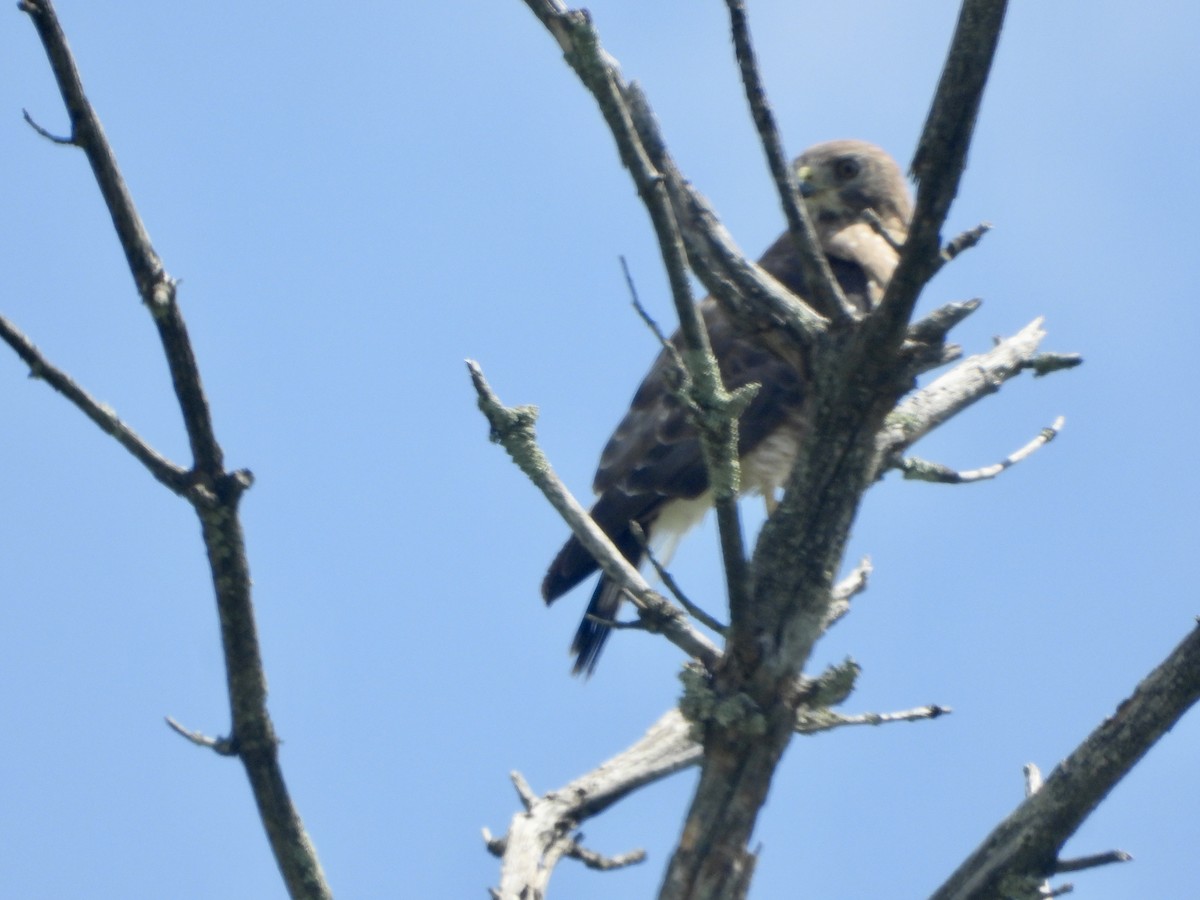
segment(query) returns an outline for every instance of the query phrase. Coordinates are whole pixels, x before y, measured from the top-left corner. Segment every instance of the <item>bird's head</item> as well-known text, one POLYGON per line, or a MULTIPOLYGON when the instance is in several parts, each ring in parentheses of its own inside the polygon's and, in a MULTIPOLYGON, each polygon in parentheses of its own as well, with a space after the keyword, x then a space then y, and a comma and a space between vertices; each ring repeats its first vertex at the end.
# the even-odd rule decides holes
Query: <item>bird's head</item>
POLYGON ((866 209, 871 209, 892 230, 906 231, 911 214, 911 203, 906 181, 899 167, 887 153, 875 145, 860 140, 836 140, 812 146, 794 161, 794 170, 811 218, 818 227, 838 227, 859 220, 866 209))

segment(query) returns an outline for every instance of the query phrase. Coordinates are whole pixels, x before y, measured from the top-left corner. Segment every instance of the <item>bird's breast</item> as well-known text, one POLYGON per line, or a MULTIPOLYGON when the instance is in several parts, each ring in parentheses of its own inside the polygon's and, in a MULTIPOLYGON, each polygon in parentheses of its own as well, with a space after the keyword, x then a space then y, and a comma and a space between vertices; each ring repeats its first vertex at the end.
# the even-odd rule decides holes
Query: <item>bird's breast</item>
POLYGON ((803 424, 798 416, 793 416, 744 455, 741 461, 741 494, 762 494, 770 497, 786 483, 797 457, 803 424))

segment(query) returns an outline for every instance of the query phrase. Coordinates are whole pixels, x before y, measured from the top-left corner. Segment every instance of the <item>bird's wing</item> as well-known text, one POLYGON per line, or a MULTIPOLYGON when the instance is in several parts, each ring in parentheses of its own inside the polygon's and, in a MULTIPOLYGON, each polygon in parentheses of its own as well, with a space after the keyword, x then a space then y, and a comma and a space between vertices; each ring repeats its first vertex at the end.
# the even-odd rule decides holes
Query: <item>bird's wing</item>
MULTIPOLYGON (((661 352, 635 394, 630 407, 603 450, 593 487, 601 497, 614 489, 630 495, 651 495, 663 498, 696 498, 709 487, 698 436, 686 409, 673 388, 677 376, 671 356, 665 350, 661 352)), ((774 430, 801 401, 800 376, 790 366, 758 344, 741 336, 713 300, 707 299, 699 306, 726 390, 733 390, 754 382, 761 387, 741 417, 740 452, 745 453, 774 430)), ((682 339, 678 332, 671 339, 676 348, 682 350, 682 339)))

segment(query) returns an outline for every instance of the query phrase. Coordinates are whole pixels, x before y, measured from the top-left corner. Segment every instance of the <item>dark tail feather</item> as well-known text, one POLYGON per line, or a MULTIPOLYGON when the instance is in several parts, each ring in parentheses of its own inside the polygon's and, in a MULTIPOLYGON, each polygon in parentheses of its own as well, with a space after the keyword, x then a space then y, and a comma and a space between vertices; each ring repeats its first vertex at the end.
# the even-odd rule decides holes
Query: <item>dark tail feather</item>
POLYGON ((560 550, 551 564, 541 586, 542 595, 545 602, 549 604, 569 591, 598 569, 595 559, 573 535, 560 550))
POLYGON ((572 671, 576 675, 582 673, 589 676, 593 673, 602 649, 612 629, 602 622, 615 621, 623 599, 623 591, 602 574, 588 605, 585 616, 580 624, 571 647, 571 652, 577 655, 572 671))
MULTIPOLYGON (((571 650, 576 656, 573 673, 590 675, 594 670, 603 645, 612 629, 588 616, 608 622, 615 621, 623 599, 623 591, 602 574, 574 638, 571 650)), ((569 590, 597 569, 597 563, 573 536, 562 549, 551 566, 542 585, 543 596, 548 604, 569 590)), ((633 566, 641 565, 642 546, 627 525, 622 531, 614 535, 610 533, 615 545, 633 566)))
MULTIPOLYGON (((635 567, 640 565, 643 553, 641 544, 633 534, 629 523, 637 520, 647 532, 663 500, 655 494, 629 495, 617 490, 611 490, 602 495, 589 513, 626 559, 635 567)), ((542 593, 547 605, 566 593, 597 570, 598 566, 591 554, 576 537, 571 536, 551 563, 542 585, 542 593)), ((611 628, 585 616, 578 629, 571 650, 576 656, 573 673, 592 673, 611 628)), ((623 592, 615 586, 602 574, 589 604, 587 614, 606 621, 615 621, 621 605, 623 592)))
MULTIPOLYGON (((572 672, 577 675, 581 673, 590 676, 594 671, 601 651, 612 629, 609 625, 602 623, 616 621, 624 596, 624 591, 602 573, 571 645, 571 652, 576 654, 576 659, 572 672)), ((613 540, 618 549, 635 568, 640 566, 643 555, 642 546, 629 528, 613 540)))

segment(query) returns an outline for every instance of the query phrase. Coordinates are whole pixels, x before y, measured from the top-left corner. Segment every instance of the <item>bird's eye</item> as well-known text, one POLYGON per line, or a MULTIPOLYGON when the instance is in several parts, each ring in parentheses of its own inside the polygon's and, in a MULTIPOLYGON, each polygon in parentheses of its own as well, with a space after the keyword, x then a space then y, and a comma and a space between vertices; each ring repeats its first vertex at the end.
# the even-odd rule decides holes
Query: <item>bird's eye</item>
POLYGON ((837 160, 834 165, 834 174, 839 181, 847 181, 852 179, 858 175, 860 171, 860 166, 857 160, 850 157, 844 157, 837 160))

